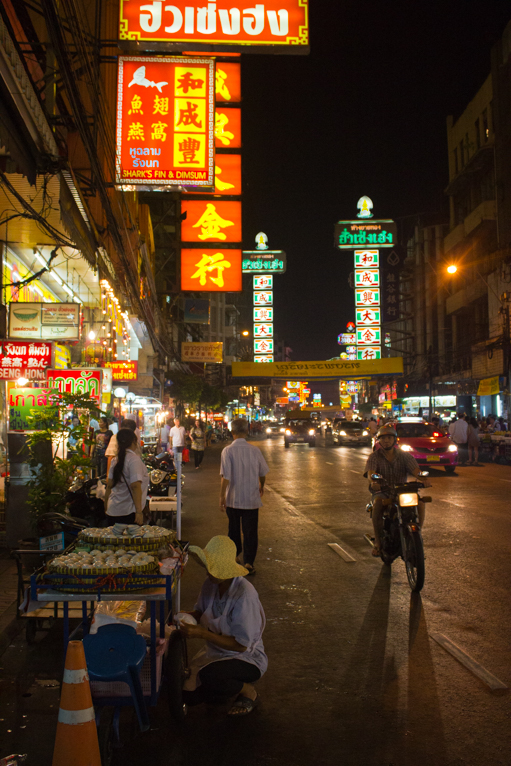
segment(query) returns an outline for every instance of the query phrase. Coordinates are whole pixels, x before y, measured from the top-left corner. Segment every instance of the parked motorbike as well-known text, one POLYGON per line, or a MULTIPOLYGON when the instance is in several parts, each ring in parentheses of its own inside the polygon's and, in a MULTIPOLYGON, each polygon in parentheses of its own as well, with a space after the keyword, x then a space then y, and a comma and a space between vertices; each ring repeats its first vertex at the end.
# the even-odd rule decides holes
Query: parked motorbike
POLYGON ((177 485, 177 474, 173 458, 169 454, 164 452, 149 459, 145 459, 149 474, 149 486, 148 493, 150 497, 157 497, 170 496, 175 493, 177 485))
POLYGON ((76 541, 77 537, 81 530, 90 525, 85 520, 64 514, 56 513, 46 513, 40 516, 37 520, 37 533, 38 537, 44 537, 64 532, 64 546, 66 547, 76 541))
MULTIPOLYGON (((66 502, 71 516, 82 520, 87 523, 87 526, 101 526, 105 519, 105 508, 103 499, 96 496, 96 490, 98 482, 97 478, 85 480, 79 479, 75 481, 66 494, 66 502)), ((102 476, 99 481, 105 480, 107 476, 102 476)))
MULTIPOLYGON (((418 505, 420 500, 425 503, 433 501, 431 497, 420 497, 419 490, 424 488, 424 484, 420 481, 414 481, 392 487, 384 483, 383 477, 379 474, 372 474, 371 479, 375 482, 380 482, 383 491, 389 493, 390 497, 383 500, 383 526, 381 538, 381 557, 384 563, 389 566, 400 556, 404 560, 408 581, 412 592, 420 592, 424 584, 425 578, 425 559, 423 541, 419 521, 418 505)), ((419 477, 425 478, 429 477, 429 472, 420 472, 419 477)), ((372 503, 368 503, 367 509, 372 515, 372 503)))

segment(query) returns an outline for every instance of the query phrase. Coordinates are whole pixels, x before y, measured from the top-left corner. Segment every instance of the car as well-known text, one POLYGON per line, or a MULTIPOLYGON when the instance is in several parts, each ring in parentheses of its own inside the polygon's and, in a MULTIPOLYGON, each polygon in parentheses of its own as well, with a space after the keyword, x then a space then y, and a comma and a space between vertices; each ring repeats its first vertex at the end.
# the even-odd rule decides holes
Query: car
POLYGON ((402 450, 411 454, 419 465, 427 465, 431 467, 443 467, 447 473, 454 473, 458 460, 458 448, 438 427, 430 423, 418 422, 398 422, 395 426, 398 436, 398 445, 402 450))
POLYGON ((371 446, 371 435, 369 430, 365 428, 362 421, 346 420, 340 420, 334 425, 332 434, 334 444, 350 444, 360 446, 371 446))
POLYGON ((316 431, 315 422, 308 418, 291 418, 286 420, 285 431, 285 448, 289 448, 291 443, 295 443, 299 444, 304 443, 308 443, 309 447, 314 447, 316 443, 316 431))
POLYGON ((285 431, 285 427, 279 424, 270 424, 265 428, 266 438, 269 439, 275 437, 279 437, 283 435, 285 431))

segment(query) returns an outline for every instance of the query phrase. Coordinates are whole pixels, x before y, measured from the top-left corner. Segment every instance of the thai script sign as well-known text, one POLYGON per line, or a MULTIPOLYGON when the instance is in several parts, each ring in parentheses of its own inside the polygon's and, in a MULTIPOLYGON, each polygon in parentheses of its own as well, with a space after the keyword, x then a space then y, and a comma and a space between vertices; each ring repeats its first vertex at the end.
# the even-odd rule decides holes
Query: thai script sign
MULTIPOLYGON (((268 46, 279 46, 279 53, 306 53, 308 49, 308 0, 267 0, 259 5, 247 0, 219 0, 215 2, 188 0, 184 3, 168 4, 162 0, 155 0, 149 3, 145 0, 120 0, 119 40, 134 40, 140 45, 141 41, 172 44, 176 48, 183 48, 193 43, 194 48, 200 49, 201 45, 230 50, 262 49, 263 53, 268 46)), ((154 46, 144 45, 145 50, 154 46)))
POLYGON ((102 370, 95 368, 80 368, 69 370, 48 370, 47 376, 49 388, 56 388, 61 393, 66 393, 87 395, 100 403, 101 395, 102 370))
POLYGON ((254 362, 234 362, 232 366, 232 377, 248 377, 261 375, 285 379, 294 376, 306 379, 317 377, 344 378, 351 380, 364 376, 395 375, 403 375, 403 357, 398 357, 375 360, 346 360, 287 362, 275 362, 263 373, 254 362))
POLYGON ((104 363, 104 367, 112 370, 112 379, 114 382, 119 381, 133 381, 137 380, 138 374, 138 361, 107 362, 104 363))
POLYGON ((354 249, 361 245, 376 245, 380 248, 394 247, 397 241, 397 227, 394 221, 389 219, 383 220, 372 220, 363 222, 359 220, 355 221, 339 221, 334 228, 334 243, 337 248, 342 249, 354 249))
POLYGON ((118 75, 116 146, 116 183, 121 184, 136 184, 166 186, 189 184, 212 187, 214 183, 214 61, 210 59, 131 57, 119 57, 118 75))
POLYGON ((242 290, 241 256, 241 250, 233 250, 225 248, 209 249, 181 249, 181 290, 199 292, 238 292, 242 290))
POLYGON ((243 273, 284 273, 286 270, 286 255, 283 251, 267 252, 263 254, 257 251, 243 251, 242 269, 243 273))
POLYGON ((181 347, 181 353, 182 361, 187 362, 222 363, 223 359, 223 342, 182 342, 181 347))
POLYGON ((8 392, 9 422, 9 430, 28 430, 33 429, 33 425, 29 422, 28 418, 32 414, 31 410, 40 410, 48 407, 51 403, 51 395, 53 392, 48 389, 37 388, 11 388, 8 392))
POLYGON ((53 340, 64 339, 78 340, 79 335, 80 305, 75 303, 33 303, 11 302, 9 306, 9 327, 8 334, 9 338, 24 338, 53 340))
POLYGON ((53 366, 53 346, 52 342, 0 341, 0 380, 16 380, 21 377, 30 380, 46 380, 46 369, 53 366))

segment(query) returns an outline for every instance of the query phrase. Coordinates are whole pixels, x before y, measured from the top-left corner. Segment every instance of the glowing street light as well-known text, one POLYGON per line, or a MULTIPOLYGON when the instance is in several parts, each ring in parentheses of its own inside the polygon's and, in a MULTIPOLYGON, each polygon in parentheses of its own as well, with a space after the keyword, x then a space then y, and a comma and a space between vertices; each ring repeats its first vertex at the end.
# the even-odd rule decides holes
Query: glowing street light
POLYGON ((248 336, 249 335, 249 331, 246 330, 242 332, 243 337, 244 336, 248 336))
POLYGON ((450 274, 454 274, 456 273, 458 269, 456 265, 452 264, 447 267, 447 272, 450 274))

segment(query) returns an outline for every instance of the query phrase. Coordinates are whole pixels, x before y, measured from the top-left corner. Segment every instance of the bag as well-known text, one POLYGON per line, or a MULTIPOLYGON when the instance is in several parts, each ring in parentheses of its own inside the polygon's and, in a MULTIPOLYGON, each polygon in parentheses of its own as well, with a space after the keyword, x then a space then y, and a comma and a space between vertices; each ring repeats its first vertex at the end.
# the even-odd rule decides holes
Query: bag
POLYGON ((190 460, 190 453, 188 448, 183 448, 182 455, 182 462, 184 463, 188 463, 190 460))

